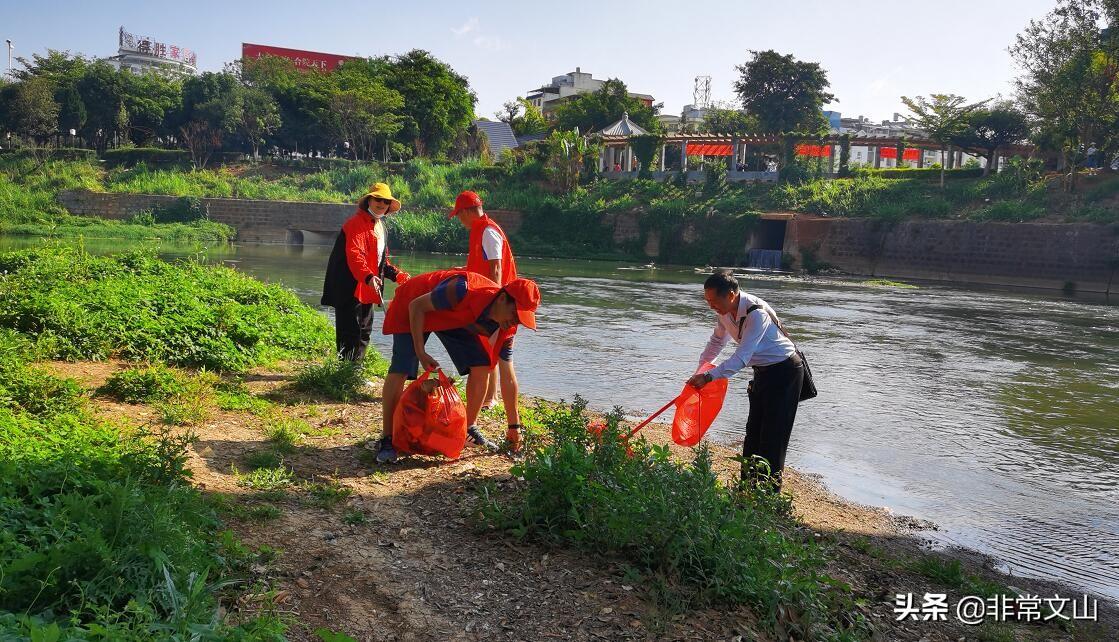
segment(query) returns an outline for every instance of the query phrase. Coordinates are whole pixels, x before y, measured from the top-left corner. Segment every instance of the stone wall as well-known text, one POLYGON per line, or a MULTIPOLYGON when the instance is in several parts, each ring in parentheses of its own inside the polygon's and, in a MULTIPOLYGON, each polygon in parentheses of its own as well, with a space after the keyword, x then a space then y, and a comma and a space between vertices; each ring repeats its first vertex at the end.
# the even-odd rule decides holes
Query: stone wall
MULTIPOLYGON (((1116 270, 1119 265, 1119 226, 1084 224, 1047 224, 952 221, 914 221, 893 223, 872 219, 837 219, 798 215, 789 217, 783 250, 797 258, 797 267, 803 267, 806 254, 850 273, 882 277, 906 278, 1062 289, 1070 283, 1079 291, 1107 292, 1119 288, 1116 270)), ((314 232, 317 239, 331 238, 354 211, 354 205, 204 198, 211 219, 235 227, 238 240, 245 242, 303 242, 299 231, 314 232)), ((59 200, 72 214, 123 220, 141 211, 172 204, 178 197, 72 191, 59 194, 59 200)), ((631 245, 642 237, 637 214, 630 213, 614 214, 605 222, 616 246, 631 245)), ((513 235, 522 227, 524 215, 515 211, 492 210, 488 213, 513 235)), ((654 230, 643 245, 646 255, 655 259, 660 245, 654 230)), ((696 240, 705 233, 702 224, 684 230, 685 239, 696 240)))
MULTIPOLYGON (((220 198, 202 198, 210 219, 229 225, 237 229, 237 241, 275 243, 302 242, 302 236, 297 232, 313 232, 316 239, 328 234, 331 242, 344 221, 355 212, 355 205, 347 204, 280 201, 267 201, 220 198)), ((57 200, 72 214, 118 220, 124 220, 140 212, 173 204, 180 197, 157 195, 105 193, 77 190, 61 192, 57 200)), ((522 225, 522 214, 516 211, 493 210, 488 212, 508 233, 516 233, 522 225)))
MULTIPOLYGON (((296 231, 303 230, 322 233, 336 233, 344 222, 355 210, 355 205, 349 204, 263 201, 220 198, 202 198, 211 220, 230 225, 237 230, 237 240, 245 242, 289 242, 296 231)), ((126 219, 139 212, 173 204, 179 197, 155 195, 98 193, 85 191, 66 191, 59 194, 59 202, 72 214, 119 220, 126 219)))
POLYGON ((913 221, 892 223, 871 219, 837 219, 797 216, 788 223, 784 250, 796 256, 801 267, 806 249, 818 261, 826 262, 846 272, 875 276, 1062 289, 1071 283, 1079 291, 1107 292, 1118 284, 1113 284, 1119 264, 1119 226, 1079 224, 1004 223, 960 221, 913 221))

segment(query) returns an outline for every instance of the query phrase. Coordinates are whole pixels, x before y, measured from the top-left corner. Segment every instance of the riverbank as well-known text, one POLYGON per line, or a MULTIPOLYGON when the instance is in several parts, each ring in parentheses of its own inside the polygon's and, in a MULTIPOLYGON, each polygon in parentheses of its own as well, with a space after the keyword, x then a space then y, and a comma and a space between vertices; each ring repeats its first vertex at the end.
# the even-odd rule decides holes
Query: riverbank
MULTIPOLYGON (((687 493, 684 505, 652 495, 628 507, 651 511, 620 533, 608 519, 629 494, 579 496, 595 536, 624 535, 611 546, 586 546, 592 532, 563 526, 550 534, 540 525, 571 519, 548 502, 524 504, 538 477, 512 472, 510 460, 486 454, 446 465, 420 458, 400 467, 374 469, 363 444, 379 430, 377 387, 359 392, 353 386, 385 365, 376 359, 368 376, 315 358, 330 351, 327 320, 283 290, 222 268, 165 263, 139 252, 108 259, 57 247, 0 255, 0 319, 4 375, 0 380, 0 441, 17 474, 3 477, 13 501, 0 505, 20 547, 3 560, 0 626, 19 633, 44 632, 66 615, 70 626, 109 626, 121 639, 140 639, 162 627, 253 627, 243 639, 274 639, 285 625, 296 639, 309 639, 316 626, 344 622, 359 639, 430 637, 444 630, 515 639, 575 630, 574 637, 595 637, 601 624, 613 636, 726 637, 737 635, 856 640, 882 630, 909 639, 909 623, 892 624, 892 592, 1005 593, 1009 583, 971 563, 891 552, 894 541, 916 546, 877 511, 867 513, 790 481, 794 503, 731 495, 713 480, 733 475, 732 450, 714 448, 712 478, 681 449, 645 450, 650 458, 597 460, 602 446, 592 446, 591 478, 632 482, 654 473, 657 481, 634 488, 653 490, 671 482, 687 493), (195 596, 187 613, 165 589, 159 558, 146 555, 153 543, 174 550, 171 582, 195 596), (107 511, 107 502, 126 490, 156 497, 107 511), (56 543, 39 539, 44 522, 76 537, 56 543), (91 557, 79 542, 110 542, 110 554, 91 557), (29 592, 6 589, 34 585, 47 589, 43 603, 29 592), (682 509, 697 520, 655 521, 682 509), (683 550, 690 556, 687 568, 665 562, 683 550), (670 531, 681 539, 668 548, 657 534, 670 531), (189 531, 190 547, 165 537, 189 531), (179 503, 158 500, 158 493, 173 491, 179 503), (540 510, 528 522, 517 506, 540 510), (102 590, 118 574, 129 582, 102 590), (742 565, 718 565, 741 554, 742 565), (152 513, 145 505, 174 507, 152 513)), ((585 439, 585 420, 551 404, 526 413, 538 454, 557 445, 557 420, 585 439)), ((1090 640, 1100 631, 1080 624, 1055 635, 1090 640)), ((554 496, 585 490, 584 477, 571 477, 554 496)), ((486 415, 484 428, 499 436, 503 419, 499 412, 486 415)), ((991 623, 983 635, 998 640, 1004 627, 991 623)), ((1040 638, 1054 638, 1051 628, 1027 627, 1040 638)), ((663 432, 653 431, 651 442, 668 443, 663 432)))
MULTIPOLYGON (((364 443, 379 432, 381 412, 375 389, 346 404, 316 393, 299 392, 292 384, 299 367, 253 369, 242 378, 245 411, 216 408, 190 428, 197 437, 187 458, 193 485, 219 502, 228 525, 250 549, 276 552, 273 557, 252 567, 252 580, 265 589, 241 593, 225 608, 241 617, 278 615, 287 618, 289 640, 318 640, 313 631, 323 627, 361 640, 454 638, 465 639, 731 639, 782 639, 767 623, 775 615, 727 605, 674 613, 648 586, 637 583, 621 558, 597 556, 531 538, 521 539, 480 526, 476 518, 484 493, 514 496, 524 483, 511 475, 509 458, 469 451, 457 462, 415 456, 399 466, 374 467, 364 443), (265 460, 280 452, 279 477, 265 460)), ((953 622, 896 622, 893 607, 895 593, 947 593, 951 604, 964 595, 1018 592, 1040 595, 1074 595, 1069 588, 994 573, 981 557, 967 551, 927 552, 912 520, 840 500, 812 478, 792 471, 787 479, 798 534, 821 548, 828 562, 823 570, 869 625, 864 634, 891 640, 1100 640, 1116 635, 1114 613, 1101 603, 1102 622, 1064 627, 992 622, 976 627, 953 622)), ((133 364, 114 361, 46 364, 51 371, 93 391, 133 364)), ((157 409, 97 395, 90 401, 100 417, 136 426, 160 422, 157 409)), ((738 468, 730 448, 711 446, 717 475, 728 481, 738 468)), ((492 436, 501 434, 501 411, 486 412, 481 427, 492 436)), ((652 425, 645 436, 653 443, 670 443, 665 425, 652 425)), ((670 446, 673 457, 689 459, 688 450, 670 446)))
MULTIPOLYGON (((221 220, 236 228, 241 241, 287 242, 306 231, 332 236, 356 199, 374 181, 387 181, 404 204, 404 211, 390 219, 395 250, 459 251, 466 235, 456 221, 448 221, 444 213, 460 189, 477 190, 490 210, 516 213, 510 236, 522 255, 647 261, 688 265, 744 265, 746 248, 785 251, 784 266, 810 272, 832 265, 855 273, 903 277, 950 272, 951 260, 921 264, 920 246, 899 245, 900 272, 893 274, 875 267, 894 230, 912 224, 966 223, 980 227, 1002 222, 1008 229, 1026 223, 1099 227, 1119 221, 1119 176, 1086 176, 1081 194, 1062 194, 1052 181, 1020 163, 987 178, 955 178, 942 190, 918 171, 883 173, 866 170, 846 179, 816 179, 794 184, 728 184, 717 176, 699 186, 647 180, 615 181, 590 177, 568 191, 553 186, 539 161, 526 158, 495 166, 471 162, 445 166, 420 159, 403 165, 341 162, 324 171, 264 164, 229 165, 218 170, 152 169, 146 165, 106 168, 91 161, 49 161, 42 165, 16 158, 0 160, 0 230, 23 234, 75 234, 78 226, 95 224, 66 214, 117 219, 131 224, 96 233, 166 238, 181 231, 144 229, 174 221, 189 222, 183 215, 221 220), (793 241, 796 231, 776 229, 789 213, 814 221, 803 242, 793 241), (821 225, 852 220, 861 228, 836 239, 821 238, 821 225), (203 198, 215 212, 164 212, 176 208, 176 198, 198 205, 203 198)), ((1000 248, 998 232, 993 245, 986 241, 967 255, 981 272, 986 251, 1000 248)), ((1073 256, 1099 273, 1115 257, 1073 256)), ((1043 276, 1060 285, 1086 279, 1043 276)), ((958 238, 946 232, 939 245, 955 245, 958 238)), ((1049 266, 1058 270, 1069 261, 1056 256, 1049 266)), ((1013 269, 999 275, 1013 277, 1013 269)))

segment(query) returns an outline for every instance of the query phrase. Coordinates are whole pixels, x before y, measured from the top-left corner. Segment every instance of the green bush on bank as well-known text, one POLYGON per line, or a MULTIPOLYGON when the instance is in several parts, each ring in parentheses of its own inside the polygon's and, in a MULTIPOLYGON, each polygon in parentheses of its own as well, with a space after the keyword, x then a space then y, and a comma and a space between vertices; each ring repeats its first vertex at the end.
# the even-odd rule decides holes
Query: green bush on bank
MULTIPOLYGON (((156 639, 281 640, 285 625, 270 615, 236 626, 222 622, 217 596, 233 575, 247 571, 246 551, 222 528, 210 503, 187 482, 185 437, 129 431, 93 417, 84 409, 78 385, 36 369, 28 361, 41 355, 43 343, 13 330, 6 318, 0 331, 0 640, 115 640, 138 642, 156 639)), ((2 256, 6 268, 30 265, 29 257, 2 256)))
POLYGON ((634 444, 632 457, 619 437, 620 410, 607 418, 607 426, 600 440, 591 436, 581 399, 572 406, 538 412, 548 443, 512 469, 513 476, 524 479, 520 492, 508 500, 486 495, 481 517, 490 525, 523 536, 566 543, 604 555, 615 556, 633 565, 654 597, 668 610, 679 612, 714 605, 749 604, 771 631, 781 630, 795 639, 852 639, 864 634, 867 624, 844 595, 850 589, 824 574, 825 557, 809 533, 800 533, 790 517, 787 498, 769 493, 742 494, 723 485, 712 469, 709 452, 701 446, 691 464, 674 463, 667 447, 634 444))
MULTIPOLYGON (((939 180, 941 175, 941 168, 913 168, 909 167, 895 168, 882 168, 860 167, 853 170, 855 176, 879 177, 890 179, 910 179, 939 180)), ((979 178, 984 171, 980 168, 957 168, 943 171, 946 180, 970 178, 979 178)))
POLYGON ((332 345, 328 321, 280 286, 261 283, 229 268, 188 263, 172 265, 141 251, 109 257, 94 257, 77 248, 51 247, 0 254, 0 319, 0 327, 9 327, 35 339, 46 357, 68 359, 104 359, 111 356, 223 371, 237 371, 274 360, 302 358, 323 353, 332 345))

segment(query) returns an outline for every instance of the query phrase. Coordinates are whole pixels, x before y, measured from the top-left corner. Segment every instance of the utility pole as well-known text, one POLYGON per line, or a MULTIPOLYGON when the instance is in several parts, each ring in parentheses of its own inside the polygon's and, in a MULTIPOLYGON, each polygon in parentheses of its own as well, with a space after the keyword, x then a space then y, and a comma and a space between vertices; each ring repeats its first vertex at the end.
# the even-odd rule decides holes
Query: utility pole
POLYGON ((8 50, 8 77, 10 81, 15 79, 12 75, 12 56, 13 44, 10 39, 6 39, 6 42, 8 50))

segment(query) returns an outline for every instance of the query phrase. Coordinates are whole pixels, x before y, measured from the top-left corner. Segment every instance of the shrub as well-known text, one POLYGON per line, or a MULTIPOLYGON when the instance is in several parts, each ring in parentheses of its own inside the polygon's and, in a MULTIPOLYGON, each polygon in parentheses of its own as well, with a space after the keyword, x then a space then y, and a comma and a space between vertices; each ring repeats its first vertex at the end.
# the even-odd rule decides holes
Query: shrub
MULTIPOLYGON (((941 170, 939 166, 922 168, 883 168, 861 167, 854 171, 856 176, 875 176, 888 179, 908 179, 939 180, 941 170)), ((944 172, 946 180, 966 178, 977 178, 982 176, 982 169, 978 167, 967 167, 958 169, 951 169, 944 172)))
POLYGON ((6 149, 0 150, 0 155, 7 159, 26 159, 37 160, 41 158, 59 161, 74 161, 95 162, 97 158, 96 150, 80 148, 63 147, 44 149, 6 149))
POLYGON ((153 209, 152 215, 157 223, 188 223, 209 219, 208 209, 200 198, 186 196, 178 198, 173 204, 153 209))
MULTIPOLYGON (((349 361, 333 357, 329 357, 321 361, 301 366, 294 379, 296 388, 302 391, 321 395, 337 401, 348 401, 359 397, 366 381, 366 363, 349 361)), ((366 358, 371 363, 383 359, 374 350, 366 358)))
POLYGON ((190 152, 183 150, 152 148, 121 148, 107 150, 101 155, 110 167, 125 166, 130 167, 142 162, 146 165, 190 167, 190 152))
MULTIPOLYGON (((0 569, 0 611, 14 612, 0 615, 0 639, 87 639, 146 640, 177 633, 218 638, 235 634, 220 620, 212 583, 230 568, 221 552, 226 544, 218 535, 218 521, 202 495, 185 482, 186 440, 166 434, 121 436, 116 427, 77 412, 58 415, 46 421, 0 408, 0 495, 6 499, 0 503, 0 569)), ((256 623, 238 633, 243 636, 256 623)))
POLYGON ((264 284, 229 268, 191 263, 168 264, 147 253, 135 252, 108 257, 93 257, 78 249, 54 247, 0 254, 0 265, 7 263, 20 266, 0 278, 0 327, 7 327, 49 343, 51 349, 47 357, 69 359, 103 359, 112 356, 220 371, 235 371, 280 359, 302 358, 322 351, 332 342, 328 321, 281 286, 264 284))
POLYGON ((20 360, 9 355, 1 355, 0 360, 0 409, 4 408, 37 416, 47 417, 77 410, 81 403, 81 387, 72 380, 58 378, 38 368, 29 366, 20 360))
POLYGON ((98 389, 98 393, 112 397, 123 402, 136 404, 160 401, 184 392, 185 386, 177 373, 163 365, 154 365, 146 367, 126 369, 113 373, 103 386, 98 389))
POLYGON ((983 220, 1017 222, 1032 220, 1043 217, 1046 213, 1043 207, 1019 200, 997 202, 975 212, 971 217, 977 220, 983 220))
POLYGON ((583 402, 577 399, 574 406, 541 412, 541 420, 551 442, 511 469, 514 476, 525 479, 519 493, 505 501, 486 496, 482 516, 487 523, 519 535, 563 542, 624 559, 634 566, 650 586, 659 586, 679 608, 690 609, 716 604, 747 604, 755 609, 763 623, 775 630, 782 628, 798 639, 840 638, 850 621, 863 628, 866 622, 842 598, 843 585, 823 574, 824 557, 810 536, 801 535, 790 518, 787 497, 765 492, 741 494, 723 485, 711 467, 710 453, 701 445, 690 465, 672 461, 668 448, 635 443, 631 457, 619 436, 620 409, 607 418, 607 426, 600 440, 589 436, 583 402))

